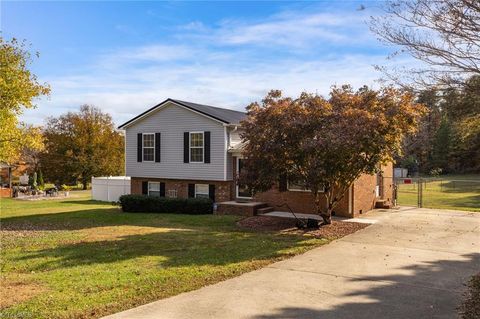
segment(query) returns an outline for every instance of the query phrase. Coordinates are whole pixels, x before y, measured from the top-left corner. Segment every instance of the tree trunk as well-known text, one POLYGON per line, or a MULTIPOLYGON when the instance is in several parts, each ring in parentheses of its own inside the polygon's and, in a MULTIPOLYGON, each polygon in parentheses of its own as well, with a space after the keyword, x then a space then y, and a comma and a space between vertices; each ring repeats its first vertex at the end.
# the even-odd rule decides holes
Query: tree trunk
POLYGON ((87 183, 88 179, 87 178, 83 178, 82 181, 82 185, 83 183, 82 188, 83 190, 87 190, 87 183))
POLYGON ((321 207, 321 203, 320 198, 323 196, 317 193, 316 195, 315 193, 315 201, 316 213, 321 216, 323 220, 323 224, 327 224, 325 225, 331 224, 331 215, 332 209, 327 208, 326 211, 323 211, 321 207))
POLYGON ((321 216, 323 220, 323 224, 324 224, 328 225, 332 223, 331 216, 332 216, 331 213, 331 209, 326 209, 328 210, 324 213, 321 213, 320 216, 321 216))

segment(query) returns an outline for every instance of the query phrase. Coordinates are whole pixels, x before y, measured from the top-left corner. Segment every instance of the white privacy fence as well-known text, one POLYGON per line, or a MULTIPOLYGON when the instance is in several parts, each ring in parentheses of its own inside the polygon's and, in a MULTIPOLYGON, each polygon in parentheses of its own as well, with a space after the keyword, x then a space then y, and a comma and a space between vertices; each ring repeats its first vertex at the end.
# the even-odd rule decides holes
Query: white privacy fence
POLYGON ((101 201, 105 201, 114 202, 118 201, 120 196, 126 194, 130 194, 131 184, 130 177, 126 176, 112 176, 108 177, 92 177, 91 187, 92 199, 101 201))

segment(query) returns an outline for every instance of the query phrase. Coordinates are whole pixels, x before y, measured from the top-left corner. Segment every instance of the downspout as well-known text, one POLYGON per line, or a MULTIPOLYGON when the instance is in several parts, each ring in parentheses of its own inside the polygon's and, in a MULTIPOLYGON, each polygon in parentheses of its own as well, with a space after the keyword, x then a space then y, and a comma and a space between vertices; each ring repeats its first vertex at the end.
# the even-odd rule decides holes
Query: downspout
POLYGON ((354 195, 354 191, 353 186, 354 188, 354 182, 350 187, 348 193, 348 211, 350 216, 354 217, 354 199, 353 201, 354 195))

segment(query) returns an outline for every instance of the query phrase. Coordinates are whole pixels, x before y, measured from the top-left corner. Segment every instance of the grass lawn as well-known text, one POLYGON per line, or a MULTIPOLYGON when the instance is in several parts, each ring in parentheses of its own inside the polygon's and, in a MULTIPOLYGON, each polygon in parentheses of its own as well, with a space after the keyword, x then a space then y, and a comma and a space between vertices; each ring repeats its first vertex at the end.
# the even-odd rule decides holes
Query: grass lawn
MULTIPOLYGON (((425 178, 426 182, 423 189, 423 207, 432 208, 448 209, 474 211, 480 211, 480 175, 470 174, 472 175, 446 175, 437 179, 425 178)), ((416 206, 417 202, 418 184, 415 183, 411 184, 400 184, 398 190, 398 205, 416 206)))
POLYGON ((0 318, 85 318, 98 317, 218 282, 264 266, 277 260, 301 253, 314 247, 325 244, 328 240, 296 235, 289 235, 272 232, 257 233, 240 229, 235 225, 239 217, 205 215, 199 216, 123 213, 115 206, 89 200, 89 192, 72 192, 72 197, 67 199, 31 202, 8 199, 0 199, 1 223, 1 273, 0 318))

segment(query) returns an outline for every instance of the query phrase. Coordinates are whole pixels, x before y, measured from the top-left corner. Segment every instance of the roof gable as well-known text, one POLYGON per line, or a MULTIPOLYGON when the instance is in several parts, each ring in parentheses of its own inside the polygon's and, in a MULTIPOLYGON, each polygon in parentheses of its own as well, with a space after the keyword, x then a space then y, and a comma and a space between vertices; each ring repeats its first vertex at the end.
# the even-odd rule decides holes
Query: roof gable
POLYGON ((147 116, 156 110, 164 106, 169 102, 174 104, 185 108, 225 124, 237 124, 246 117, 246 113, 212 106, 172 99, 169 98, 128 121, 119 126, 118 128, 121 129, 125 128, 131 125, 135 122, 147 116))

